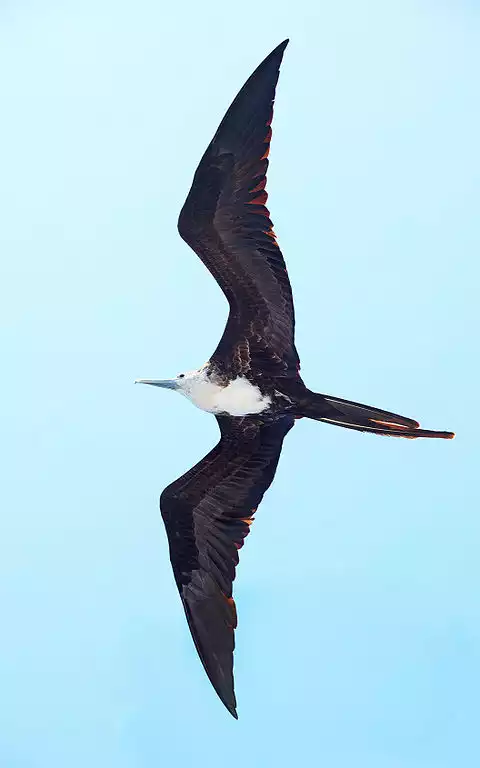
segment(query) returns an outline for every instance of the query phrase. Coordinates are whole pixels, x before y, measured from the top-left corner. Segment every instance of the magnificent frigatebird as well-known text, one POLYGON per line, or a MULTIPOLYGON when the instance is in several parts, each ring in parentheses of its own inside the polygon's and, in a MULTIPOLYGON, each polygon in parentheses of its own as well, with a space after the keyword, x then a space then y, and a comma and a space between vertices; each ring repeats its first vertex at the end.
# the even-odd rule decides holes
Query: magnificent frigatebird
POLYGON ((229 303, 229 315, 222 338, 209 361, 200 368, 168 380, 136 380, 141 383, 172 389, 189 398, 196 406, 215 415, 222 435, 216 447, 189 471, 166 488, 161 495, 160 505, 169 543, 173 571, 196 648, 208 676, 223 704, 237 718, 233 676, 234 630, 237 622, 232 590, 238 556, 258 505, 274 478, 284 438, 298 418, 305 417, 359 431, 405 438, 452 438, 454 433, 419 429, 418 422, 387 411, 308 390, 299 375, 299 359, 294 342, 294 312, 290 282, 267 208, 266 178, 274 100, 280 65, 288 40, 284 41, 260 64, 233 101, 200 162, 177 225, 182 238, 192 247, 221 287, 229 303))

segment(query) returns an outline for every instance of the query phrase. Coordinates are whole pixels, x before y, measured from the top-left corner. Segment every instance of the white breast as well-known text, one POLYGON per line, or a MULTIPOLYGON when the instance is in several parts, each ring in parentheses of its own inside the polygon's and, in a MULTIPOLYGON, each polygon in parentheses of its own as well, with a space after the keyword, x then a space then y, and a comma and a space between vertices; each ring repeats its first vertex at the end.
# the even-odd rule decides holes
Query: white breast
POLYGON ((226 413, 233 416, 241 416, 260 413, 270 406, 272 399, 268 396, 263 396, 259 388, 243 377, 239 377, 232 381, 225 387, 220 386, 209 381, 207 377, 203 375, 186 380, 181 392, 201 409, 213 413, 226 413))

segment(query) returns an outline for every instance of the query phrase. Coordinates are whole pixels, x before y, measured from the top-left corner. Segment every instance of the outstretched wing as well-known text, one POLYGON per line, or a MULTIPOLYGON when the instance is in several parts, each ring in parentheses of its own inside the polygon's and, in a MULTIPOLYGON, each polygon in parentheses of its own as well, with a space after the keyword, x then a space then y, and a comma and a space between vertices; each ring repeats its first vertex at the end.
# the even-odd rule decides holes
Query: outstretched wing
POLYGON ((232 591, 239 550, 248 532, 255 511, 275 475, 284 437, 294 424, 293 416, 284 416, 273 422, 264 424, 252 417, 237 419, 217 415, 222 437, 215 448, 188 472, 165 489, 161 495, 160 506, 167 533, 173 570, 194 642, 208 676, 218 695, 233 716, 237 718, 233 676, 234 631, 236 624, 236 614, 232 591))
POLYGON ((275 92, 280 65, 288 40, 277 47, 260 65, 247 81, 229 108, 196 171, 191 189, 179 217, 178 227, 181 237, 192 247, 220 285, 229 303, 230 311, 225 331, 212 359, 227 374, 234 376, 257 370, 276 376, 297 376, 299 360, 294 344, 294 313, 291 288, 282 254, 276 240, 267 208, 266 178, 275 92))

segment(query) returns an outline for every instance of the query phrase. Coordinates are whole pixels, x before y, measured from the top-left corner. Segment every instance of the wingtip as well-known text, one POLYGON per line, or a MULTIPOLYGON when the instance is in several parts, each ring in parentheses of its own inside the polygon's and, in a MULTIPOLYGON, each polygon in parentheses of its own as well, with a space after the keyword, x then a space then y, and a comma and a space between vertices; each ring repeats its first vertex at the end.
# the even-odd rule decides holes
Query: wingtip
POLYGON ((237 705, 236 698, 233 690, 226 695, 222 692, 215 688, 217 694, 224 705, 234 719, 238 720, 237 705))
POLYGON ((289 38, 287 38, 284 40, 278 45, 273 49, 267 58, 273 57, 272 58, 279 56, 282 57, 284 52, 286 48, 289 43, 289 38))

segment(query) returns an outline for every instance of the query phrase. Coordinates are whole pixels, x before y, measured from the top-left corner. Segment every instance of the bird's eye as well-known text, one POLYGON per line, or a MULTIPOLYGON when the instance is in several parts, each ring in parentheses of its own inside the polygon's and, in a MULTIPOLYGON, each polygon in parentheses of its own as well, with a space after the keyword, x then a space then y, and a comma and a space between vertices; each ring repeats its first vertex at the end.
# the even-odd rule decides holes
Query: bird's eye
POLYGON ((176 378, 184 378, 185 374, 181 373, 183 374, 178 374, 178 377, 176 378))

